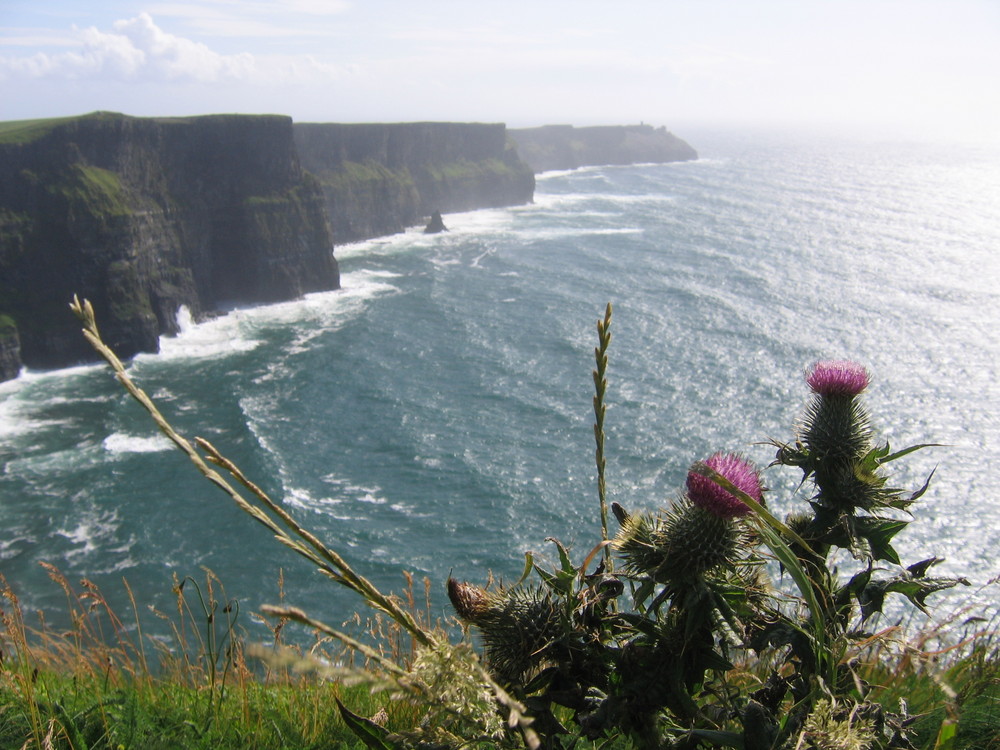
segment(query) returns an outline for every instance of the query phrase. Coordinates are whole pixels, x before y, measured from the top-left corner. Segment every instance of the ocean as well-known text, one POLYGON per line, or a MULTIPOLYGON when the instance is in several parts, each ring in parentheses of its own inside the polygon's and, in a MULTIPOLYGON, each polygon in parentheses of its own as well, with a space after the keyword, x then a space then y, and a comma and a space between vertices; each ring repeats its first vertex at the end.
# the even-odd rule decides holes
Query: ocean
MULTIPOLYGON (((873 374, 866 398, 877 432, 896 449, 918 443, 938 443, 892 464, 892 485, 916 489, 935 473, 898 545, 906 563, 943 556, 936 573, 967 577, 972 585, 938 597, 944 610, 996 614, 1000 507, 991 472, 1000 468, 1000 149, 979 145, 908 143, 831 134, 706 130, 682 134, 702 156, 696 162, 592 168, 540 174, 533 205, 445 215, 445 234, 404 233, 336 249, 344 288, 285 303, 231 311, 197 324, 181 309, 182 334, 163 340, 160 354, 136 356, 128 370, 183 435, 205 437, 363 574, 388 591, 404 589, 404 570, 429 581, 434 615, 449 613, 444 587, 448 575, 481 583, 520 576, 526 551, 553 561, 555 536, 581 560, 600 538, 592 406, 596 322, 613 303, 606 425, 608 498, 633 511, 664 506, 681 491, 689 465, 719 450, 738 451, 766 468, 775 454, 767 439, 791 440, 809 395, 802 374, 818 358, 855 358, 873 374)), ((359 603, 281 545, 199 475, 101 365, 89 365, 53 372, 26 372, 0 389, 0 570, 30 615, 40 608, 51 623, 65 616, 65 596, 39 562, 53 563, 73 582, 92 580, 127 622, 132 616, 126 581, 149 628, 166 627, 148 610, 172 611, 172 582, 212 571, 247 614, 281 598, 337 626, 351 617, 359 603)), ((764 471, 769 503, 779 516, 804 505, 809 495, 790 469, 764 471)), ((242 622, 252 637, 266 631, 245 613, 242 622)))

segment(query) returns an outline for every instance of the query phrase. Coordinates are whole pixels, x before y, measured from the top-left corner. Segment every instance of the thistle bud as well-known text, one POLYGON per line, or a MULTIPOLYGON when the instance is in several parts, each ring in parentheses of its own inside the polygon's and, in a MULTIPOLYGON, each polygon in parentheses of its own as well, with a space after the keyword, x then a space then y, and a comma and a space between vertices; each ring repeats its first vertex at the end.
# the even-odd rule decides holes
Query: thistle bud
POLYGON ((485 590, 467 582, 461 582, 449 577, 447 584, 448 596, 456 612, 461 619, 474 624, 483 617, 489 611, 488 596, 485 590))
POLYGON ((821 362, 816 364, 806 380, 816 395, 808 409, 804 420, 803 441, 813 458, 814 463, 850 461, 866 452, 871 447, 872 435, 868 413, 856 397, 868 386, 868 374, 859 364, 847 362, 821 362))
POLYGON ((488 594, 488 609, 475 623, 481 628, 485 658, 490 669, 501 682, 516 683, 533 674, 545 664, 554 645, 564 635, 559 608, 548 593, 541 589, 518 588, 504 589, 488 594))
POLYGON ((849 361, 826 361, 817 363, 807 375, 806 380, 815 395, 803 418, 802 441, 808 452, 808 460, 804 468, 814 473, 821 498, 831 505, 845 509, 867 503, 859 495, 861 488, 856 477, 855 463, 872 448, 873 436, 868 413, 858 397, 869 385, 869 375, 863 366, 849 361))
POLYGON ((680 583, 689 582, 717 566, 733 562, 738 558, 744 535, 732 519, 717 514, 683 499, 672 507, 655 518, 645 514, 631 515, 614 543, 624 559, 626 570, 634 575, 649 576, 661 583, 680 583))

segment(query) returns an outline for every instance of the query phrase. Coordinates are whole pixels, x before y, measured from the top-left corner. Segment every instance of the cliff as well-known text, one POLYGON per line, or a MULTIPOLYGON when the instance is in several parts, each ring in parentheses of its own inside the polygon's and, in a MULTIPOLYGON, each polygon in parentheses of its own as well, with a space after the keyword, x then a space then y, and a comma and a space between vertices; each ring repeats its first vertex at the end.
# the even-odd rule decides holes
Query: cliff
POLYGON ((0 381, 13 379, 19 374, 21 367, 19 336, 14 321, 9 316, 0 315, 0 381))
POLYGON ((648 125, 626 126, 602 126, 577 128, 567 125, 551 125, 536 128, 508 130, 522 158, 537 172, 570 169, 593 165, 622 165, 640 163, 660 163, 698 159, 696 151, 687 143, 663 128, 654 128, 648 125))
POLYGON ((222 116, 152 119, 97 112, 80 118, 4 124, 0 132, 0 318, 10 322, 0 334, 8 378, 18 338, 22 363, 32 368, 58 367, 94 358, 67 306, 74 292, 93 301, 107 342, 123 356, 157 350, 159 334, 175 332, 177 307, 187 305, 196 316, 224 304, 275 301, 340 286, 320 185, 298 163, 290 118, 279 116, 222 116))
POLYGON ((501 124, 449 123, 344 124, 296 123, 292 128, 303 168, 316 175, 323 191, 335 243, 349 242, 402 231, 408 226, 425 222, 434 211, 451 212, 530 203, 534 192, 534 176, 531 167, 520 159, 501 124))

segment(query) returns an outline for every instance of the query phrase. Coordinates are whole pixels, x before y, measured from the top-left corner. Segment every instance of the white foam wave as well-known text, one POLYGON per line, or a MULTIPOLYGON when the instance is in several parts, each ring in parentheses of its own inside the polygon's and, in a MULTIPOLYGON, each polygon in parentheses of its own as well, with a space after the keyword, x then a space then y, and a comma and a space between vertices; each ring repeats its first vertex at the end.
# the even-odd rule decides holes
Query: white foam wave
POLYGON ((151 453, 164 451, 173 449, 173 444, 164 435, 142 436, 131 435, 126 433, 116 432, 105 438, 102 444, 106 451, 113 454, 151 453))
POLYGON ((159 354, 141 354, 135 359, 140 360, 154 357, 163 360, 212 358, 255 349, 261 342, 248 335, 242 320, 245 310, 235 310, 227 314, 198 323, 192 321, 189 310, 182 306, 178 312, 178 324, 181 330, 175 337, 161 336, 159 354))
POLYGON ((361 270, 341 275, 341 289, 308 294, 296 300, 234 310, 201 322, 194 322, 188 309, 182 306, 178 312, 179 333, 172 337, 160 337, 160 353, 140 355, 136 359, 155 358, 159 360, 213 358, 254 350, 263 343, 261 331, 271 328, 303 325, 292 346, 292 352, 302 348, 311 339, 327 330, 337 327, 362 309, 367 300, 377 295, 398 291, 391 281, 398 274, 374 270, 361 270))
POLYGON ((61 404, 78 403, 82 401, 108 401, 108 396, 90 397, 75 394, 71 397, 66 395, 67 379, 100 370, 104 365, 96 364, 49 371, 33 371, 23 368, 17 378, 0 383, 0 441, 6 442, 47 429, 65 427, 70 421, 41 415, 46 414, 61 404))
MULTIPOLYGON (((625 207, 647 204, 675 203, 677 199, 675 194, 657 192, 647 193, 612 193, 550 193, 537 195, 535 201, 535 208, 547 211, 554 211, 565 212, 567 208, 574 208, 583 205, 600 205, 608 203, 625 207)), ((589 211, 588 214, 601 215, 613 215, 605 211, 589 211)))
POLYGON ((92 465, 95 461, 95 446, 82 446, 40 454, 14 458, 6 462, 3 471, 7 475, 19 478, 31 484, 39 482, 48 484, 57 475, 68 474, 92 465))
POLYGON ((34 418, 38 408, 33 404, 11 396, 0 402, 0 441, 6 442, 32 433, 45 428, 62 426, 63 422, 57 420, 34 418))
POLYGON ((481 235, 503 230, 510 226, 512 213, 530 206, 517 206, 508 208, 485 209, 447 214, 443 217, 448 231, 436 234, 424 234, 422 226, 408 228, 405 232, 338 246, 335 252, 338 259, 342 260, 376 254, 391 255, 439 247, 456 239, 474 235, 481 235))
POLYGON ((119 525, 119 519, 116 511, 110 510, 102 510, 96 511, 90 510, 78 515, 74 518, 75 525, 67 526, 56 529, 54 534, 63 537, 76 547, 65 554, 68 559, 81 555, 86 555, 97 550, 101 542, 113 540, 119 525))
POLYGON ((592 179, 608 167, 603 166, 585 166, 571 169, 559 170, 550 170, 536 174, 536 183, 569 176, 576 178, 582 177, 592 179))
POLYGON ((354 521, 366 519, 372 511, 368 509, 372 506, 388 506, 399 512, 405 507, 398 503, 390 504, 388 500, 382 493, 380 487, 359 485, 331 474, 321 478, 322 483, 332 486, 332 492, 321 496, 302 487, 285 485, 284 502, 290 506, 316 513, 341 521, 354 521))
POLYGON ((519 231, 517 235, 526 241, 559 239, 592 236, 614 236, 644 234, 645 230, 638 227, 608 228, 598 228, 592 229, 584 228, 569 227, 565 228, 539 229, 519 231))
POLYGON ((29 534, 25 533, 23 529, 15 529, 9 528, 5 532, 9 538, 0 538, 0 561, 14 558, 23 551, 23 547, 34 545, 37 541, 35 537, 29 534))

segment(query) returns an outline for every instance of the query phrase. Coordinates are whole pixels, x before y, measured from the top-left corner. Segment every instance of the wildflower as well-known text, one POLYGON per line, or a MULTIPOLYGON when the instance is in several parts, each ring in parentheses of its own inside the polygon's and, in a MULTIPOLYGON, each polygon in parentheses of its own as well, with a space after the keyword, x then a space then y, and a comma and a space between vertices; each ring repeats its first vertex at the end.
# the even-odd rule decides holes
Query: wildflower
POLYGON ((859 399, 854 399, 869 385, 869 374, 863 366, 854 361, 830 361, 817 362, 805 380, 816 395, 805 415, 802 435, 804 443, 811 451, 815 465, 814 470, 821 471, 820 464, 826 464, 828 470, 847 476, 853 474, 853 461, 864 455, 871 448, 872 434, 868 413, 859 399))
MULTIPOLYGON (((688 496, 693 504, 721 518, 729 519, 745 515, 750 512, 750 508, 734 495, 711 479, 693 471, 688 473, 687 482, 688 496)), ((742 492, 759 502, 763 496, 759 473, 755 467, 740 456, 733 454, 716 453, 705 461, 706 465, 724 477, 742 492)))
POLYGON ((821 396, 856 396, 866 389, 869 384, 869 374, 863 366, 855 362, 844 360, 830 360, 817 362, 806 378, 807 383, 813 391, 821 396))

